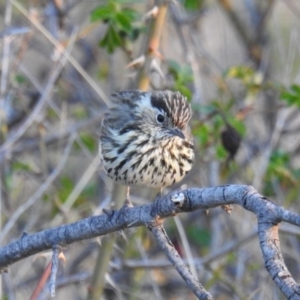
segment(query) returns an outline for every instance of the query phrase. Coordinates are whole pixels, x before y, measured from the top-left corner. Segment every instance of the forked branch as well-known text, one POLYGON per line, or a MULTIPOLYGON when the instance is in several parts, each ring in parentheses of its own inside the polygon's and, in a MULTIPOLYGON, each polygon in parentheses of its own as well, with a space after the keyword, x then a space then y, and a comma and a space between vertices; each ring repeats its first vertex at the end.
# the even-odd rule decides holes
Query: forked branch
POLYGON ((292 277, 285 264, 281 252, 278 233, 278 224, 283 221, 300 227, 300 215, 291 212, 279 206, 267 198, 261 195, 251 186, 237 185, 228 185, 203 189, 195 188, 171 192, 167 195, 157 199, 153 202, 145 205, 134 207, 124 206, 121 210, 105 211, 103 215, 90 217, 74 223, 46 230, 33 234, 24 233, 21 238, 5 246, 0 249, 0 270, 5 271, 7 267, 15 262, 42 251, 51 249, 58 245, 62 246, 82 240, 104 235, 131 227, 146 226, 151 230, 160 246, 167 255, 171 262, 199 299, 211 299, 210 295, 202 288, 201 284, 192 278, 168 239, 164 231, 162 223, 164 218, 171 217, 179 213, 211 208, 223 205, 237 204, 254 213, 258 221, 258 236, 266 268, 277 286, 288 299, 300 299, 300 287, 292 277))

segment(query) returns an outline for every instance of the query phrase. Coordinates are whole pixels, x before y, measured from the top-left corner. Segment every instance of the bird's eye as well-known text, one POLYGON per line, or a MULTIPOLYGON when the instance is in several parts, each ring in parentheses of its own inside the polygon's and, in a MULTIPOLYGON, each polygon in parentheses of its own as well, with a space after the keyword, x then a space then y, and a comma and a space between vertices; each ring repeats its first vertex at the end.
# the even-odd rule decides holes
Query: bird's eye
POLYGON ((156 118, 158 123, 163 123, 164 121, 164 116, 162 114, 158 114, 156 118))

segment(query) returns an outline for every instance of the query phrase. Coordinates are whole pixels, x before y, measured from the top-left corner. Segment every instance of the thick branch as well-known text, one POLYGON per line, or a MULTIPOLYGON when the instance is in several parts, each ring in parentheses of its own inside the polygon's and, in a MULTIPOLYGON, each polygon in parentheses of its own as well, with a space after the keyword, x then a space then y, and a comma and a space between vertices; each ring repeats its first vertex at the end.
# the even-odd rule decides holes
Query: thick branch
POLYGON ((56 245, 62 246, 73 243, 80 240, 87 239, 132 227, 153 224, 159 219, 161 220, 165 218, 174 216, 175 213, 189 212, 201 209, 206 209, 229 204, 237 204, 254 213, 258 220, 258 234, 265 264, 266 267, 272 278, 284 295, 290 299, 299 299, 300 295, 300 286, 295 282, 284 263, 279 243, 278 230, 278 224, 283 221, 299 226, 300 224, 300 215, 295 214, 277 205, 265 197, 258 194, 254 188, 249 186, 229 185, 210 188, 200 189, 194 188, 172 192, 165 196, 156 200, 152 203, 136 207, 132 207, 124 206, 122 209, 114 211, 105 211, 105 214, 84 219, 75 223, 70 224, 32 234, 26 234, 25 232, 21 238, 0 249, 0 270, 4 270, 11 264, 29 256, 52 248, 56 245))

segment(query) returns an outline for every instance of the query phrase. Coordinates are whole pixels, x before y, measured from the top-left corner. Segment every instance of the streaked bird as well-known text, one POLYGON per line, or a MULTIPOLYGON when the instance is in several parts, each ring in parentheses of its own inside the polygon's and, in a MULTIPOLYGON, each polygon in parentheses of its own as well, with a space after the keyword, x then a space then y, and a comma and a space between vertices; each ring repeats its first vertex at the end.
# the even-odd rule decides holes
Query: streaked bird
POLYGON ((157 188, 163 188, 181 180, 192 168, 194 155, 193 144, 193 140, 188 123, 191 117, 191 109, 185 97, 178 92, 164 91, 143 92, 141 91, 123 91, 112 94, 112 100, 113 106, 108 110, 103 119, 101 128, 99 152, 104 169, 108 176, 117 182, 128 186, 135 185, 157 188))

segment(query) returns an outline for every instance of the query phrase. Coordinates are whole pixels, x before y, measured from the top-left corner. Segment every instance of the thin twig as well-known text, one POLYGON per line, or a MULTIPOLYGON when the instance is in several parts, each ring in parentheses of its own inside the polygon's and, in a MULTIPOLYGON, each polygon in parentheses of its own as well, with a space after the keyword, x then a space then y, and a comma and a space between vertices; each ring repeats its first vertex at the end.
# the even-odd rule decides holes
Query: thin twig
POLYGON ((26 27, 18 27, 16 28, 8 28, 0 32, 0 38, 3 38, 9 36, 22 35, 30 32, 31 30, 30 28, 26 27))
MULTIPOLYGON (((162 300, 163 298, 160 291, 158 284, 152 271, 153 270, 145 270, 148 274, 150 281, 155 297, 156 300, 162 300)), ((151 262, 149 258, 148 257, 143 245, 142 244, 140 239, 139 238, 136 242, 137 246, 138 249, 141 254, 143 261, 146 264, 151 262)))
MULTIPOLYGON (((5 36, 3 40, 2 64, 1 69, 1 73, 0 94, 0 101, 4 101, 5 94, 7 87, 8 83, 9 67, 9 55, 10 49, 11 37, 9 36, 5 36)), ((10 25, 12 12, 12 6, 10 1, 6 1, 6 7, 4 21, 5 27, 7 27, 10 25)), ((1 123, 1 118, 0 120, 0 125, 1 123)))
POLYGON ((279 112, 277 118, 274 130, 272 133, 270 140, 266 148, 265 148, 259 163, 258 167, 253 168, 256 172, 253 181, 253 186, 254 186, 259 190, 261 189, 263 182, 263 178, 267 169, 269 162, 270 157, 274 149, 276 148, 280 138, 282 132, 285 127, 286 122, 289 118, 290 113, 291 115, 291 110, 290 108, 286 108, 279 112))
POLYGON ((73 38, 70 40, 70 44, 64 53, 66 55, 61 58, 59 62, 53 70, 50 76, 47 84, 40 98, 38 103, 28 117, 24 122, 12 136, 8 139, 6 141, 3 146, 0 147, 0 159, 8 148, 12 147, 13 144, 20 139, 29 127, 38 117, 40 113, 44 107, 47 101, 47 99, 52 90, 55 83, 66 63, 67 62, 67 58, 74 44, 75 38, 75 34, 72 34, 73 38))
POLYGON ((186 282, 192 290, 198 299, 212 299, 212 297, 194 277, 186 266, 168 237, 162 225, 150 225, 150 223, 148 227, 155 237, 158 244, 170 261, 177 271, 186 282))
POLYGON ((9 219, 8 223, 6 223, 4 227, 1 231, 0 238, 0 244, 2 243, 6 236, 13 227, 20 216, 40 198, 50 186, 52 183, 62 171, 66 163, 72 148, 75 137, 72 135, 64 151, 61 159, 57 166, 54 170, 36 192, 29 198, 27 202, 20 206, 18 208, 9 219))
POLYGON ((190 269, 192 274, 196 280, 199 280, 195 265, 193 258, 192 252, 184 229, 181 220, 176 216, 175 215, 174 219, 176 226, 185 252, 186 258, 187 256, 188 265, 190 269))
POLYGON ((49 289, 51 297, 55 297, 56 278, 59 265, 59 260, 62 249, 60 245, 55 245, 53 248, 53 252, 51 266, 51 271, 49 281, 49 289))
POLYGON ((163 3, 157 5, 157 12, 155 16, 152 16, 149 27, 149 33, 146 39, 145 47, 143 55, 144 55, 145 59, 143 66, 139 70, 137 77, 138 88, 141 90, 148 91, 150 84, 150 67, 152 63, 153 59, 155 59, 160 56, 159 51, 159 45, 163 30, 167 12, 168 8, 168 4, 167 1, 155 1, 163 3))
MULTIPOLYGON (((100 160, 99 156, 97 155, 96 155, 93 160, 85 171, 84 171, 82 176, 67 198, 64 203, 60 208, 60 210, 62 210, 64 214, 68 213, 78 197, 82 191, 86 186, 90 180, 91 178, 99 168, 100 160)), ((59 215, 51 222, 54 224, 58 224, 62 221, 63 217, 59 215)))
MULTIPOLYGON (((94 126, 100 122, 103 116, 103 113, 99 113, 91 118, 78 124, 73 124, 71 125, 63 131, 61 132, 47 135, 44 137, 44 141, 47 146, 51 145, 60 141, 61 142, 68 139, 71 135, 81 131, 87 128, 92 128, 90 127, 94 126)), ((39 145, 39 138, 35 138, 37 139, 32 139, 24 140, 20 143, 17 143, 12 150, 12 155, 18 155, 29 151, 33 151, 37 149, 39 145)), ((0 159, 0 164, 1 162, 1 157, 0 159)))
POLYGON ((43 273, 40 277, 38 282, 30 298, 30 300, 36 300, 40 294, 44 287, 49 277, 51 270, 51 261, 49 261, 45 268, 43 273))
POLYGON ((106 104, 109 105, 110 103, 109 99, 107 97, 100 87, 81 66, 78 62, 74 57, 67 54, 66 54, 59 43, 43 25, 34 18, 31 18, 30 14, 18 1, 14 0, 10 0, 15 7, 38 29, 41 33, 43 33, 46 38, 55 46, 59 53, 66 57, 66 58, 81 75, 93 89, 106 104))

